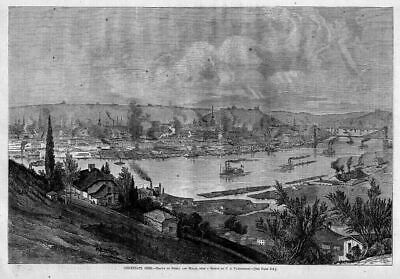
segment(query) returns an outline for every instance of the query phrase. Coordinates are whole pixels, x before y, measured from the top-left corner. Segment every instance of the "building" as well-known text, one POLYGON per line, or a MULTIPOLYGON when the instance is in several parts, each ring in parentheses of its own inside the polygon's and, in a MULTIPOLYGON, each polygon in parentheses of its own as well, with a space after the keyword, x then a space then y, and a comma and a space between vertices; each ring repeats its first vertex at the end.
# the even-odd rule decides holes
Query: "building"
POLYGON ((330 228, 328 227, 322 228, 324 229, 318 231, 315 235, 315 239, 318 244, 323 252, 326 253, 330 253, 334 257, 334 261, 338 261, 341 255, 342 257, 343 253, 343 235, 338 233, 334 231, 330 228))
POLYGON ((266 244, 266 243, 265 239, 257 239, 257 244, 261 246, 265 246, 266 244))
POLYGON ((137 188, 138 196, 139 201, 140 199, 144 199, 148 197, 152 198, 154 195, 154 193, 152 189, 148 188, 139 188, 138 190, 137 188))
POLYGON ((362 251, 364 247, 360 237, 359 235, 349 235, 351 236, 346 236, 341 238, 341 239, 343 242, 343 253, 339 258, 338 260, 341 261, 348 261, 347 255, 352 253, 352 249, 358 246, 361 252, 362 251))
POLYGON ((177 219, 169 213, 157 209, 143 214, 145 224, 151 226, 157 230, 161 232, 172 236, 176 236, 177 228, 177 219))
POLYGON ((88 199, 92 203, 100 205, 105 206, 115 205, 119 203, 118 198, 120 190, 114 179, 114 177, 110 174, 104 174, 92 164, 90 164, 87 170, 82 170, 79 174, 79 179, 75 184, 74 191, 78 198, 88 199))
POLYGON ((51 200, 57 200, 58 196, 57 192, 53 191, 49 191, 51 192, 46 193, 46 197, 51 200))

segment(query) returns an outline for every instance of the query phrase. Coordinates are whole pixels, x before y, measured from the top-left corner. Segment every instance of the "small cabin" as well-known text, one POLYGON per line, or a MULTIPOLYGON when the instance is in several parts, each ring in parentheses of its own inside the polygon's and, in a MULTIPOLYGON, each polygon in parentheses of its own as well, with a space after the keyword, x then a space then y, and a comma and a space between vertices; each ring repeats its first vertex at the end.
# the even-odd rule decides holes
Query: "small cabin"
POLYGON ((49 191, 51 192, 46 193, 46 197, 51 200, 57 200, 58 196, 57 192, 53 191, 49 191))
POLYGON ((150 226, 154 228, 160 232, 173 236, 176 236, 177 228, 177 220, 175 217, 168 213, 157 209, 143 214, 145 224, 150 226))

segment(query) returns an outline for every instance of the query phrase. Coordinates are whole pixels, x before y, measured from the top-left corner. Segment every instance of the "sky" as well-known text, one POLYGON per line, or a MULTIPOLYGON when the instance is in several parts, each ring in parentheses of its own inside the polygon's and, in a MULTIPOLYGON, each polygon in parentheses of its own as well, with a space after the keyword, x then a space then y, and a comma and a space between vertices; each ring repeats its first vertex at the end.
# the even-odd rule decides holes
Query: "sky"
POLYGON ((224 8, 88 8, 13 7, 9 11, 9 106, 66 102, 71 103, 127 103, 132 100, 142 104, 174 105, 192 107, 219 107, 234 106, 250 108, 258 106, 265 111, 285 110, 294 112, 327 113, 337 113, 357 111, 371 111, 377 109, 391 110, 393 89, 393 17, 391 8, 336 8, 290 7, 224 8))

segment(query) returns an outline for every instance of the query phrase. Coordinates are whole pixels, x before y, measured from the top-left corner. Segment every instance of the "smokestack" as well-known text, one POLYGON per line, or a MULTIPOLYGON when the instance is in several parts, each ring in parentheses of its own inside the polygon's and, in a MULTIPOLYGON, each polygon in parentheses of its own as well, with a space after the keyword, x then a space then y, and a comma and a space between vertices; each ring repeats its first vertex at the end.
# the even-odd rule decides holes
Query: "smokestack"
POLYGON ((313 148, 316 148, 318 144, 317 137, 317 128, 315 124, 313 127, 313 148))

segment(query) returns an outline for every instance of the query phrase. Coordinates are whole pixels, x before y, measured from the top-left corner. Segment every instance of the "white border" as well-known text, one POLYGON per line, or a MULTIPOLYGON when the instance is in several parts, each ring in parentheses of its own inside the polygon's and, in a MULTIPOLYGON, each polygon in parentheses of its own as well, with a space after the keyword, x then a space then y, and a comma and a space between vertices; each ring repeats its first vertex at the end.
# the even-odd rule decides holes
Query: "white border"
MULTIPOLYGON (((57 0, 13 1, 8 0, 0 2, 0 96, 1 100, 0 105, 0 152, 1 156, 0 173, 0 278, 7 278, 84 278, 125 278, 146 277, 151 278, 155 277, 170 278, 184 277, 197 278, 208 276, 213 278, 222 276, 229 278, 239 277, 280 278, 314 277, 323 278, 330 277, 339 278, 343 276, 350 277, 377 278, 381 277, 390 278, 396 278, 396 274, 400 277, 400 262, 399 253, 400 247, 398 239, 399 235, 399 225, 400 207, 398 203, 399 195, 399 171, 394 171, 393 179, 394 245, 393 266, 389 267, 377 266, 276 266, 277 271, 239 271, 235 270, 201 271, 178 271, 166 270, 161 272, 153 271, 124 270, 124 265, 117 264, 69 265, 7 265, 8 259, 7 227, 8 201, 7 189, 8 165, 7 144, 8 110, 8 6, 61 6, 80 7, 85 6, 108 7, 132 6, 147 7, 219 7, 272 6, 328 6, 332 7, 339 6, 394 7, 393 13, 394 23, 394 89, 393 96, 394 110, 394 170, 399 170, 399 155, 397 149, 399 142, 399 128, 400 118, 398 106, 395 105, 400 103, 398 94, 400 83, 399 69, 400 61, 398 46, 399 42, 398 22, 400 18, 400 1, 390 0, 377 1, 363 0, 332 0, 318 1, 302 0, 290 1, 252 0, 240 1, 236 0, 224 1, 219 0, 213 1, 203 0, 191 1, 157 0, 138 1, 118 0, 111 1, 99 0, 95 1, 89 0, 82 1, 76 0, 65 1, 57 0)), ((224 267, 229 265, 211 265, 217 267, 224 267)), ((253 265, 240 265, 240 267, 245 267, 253 265)))

